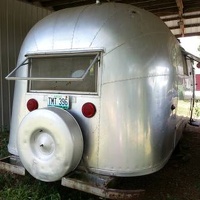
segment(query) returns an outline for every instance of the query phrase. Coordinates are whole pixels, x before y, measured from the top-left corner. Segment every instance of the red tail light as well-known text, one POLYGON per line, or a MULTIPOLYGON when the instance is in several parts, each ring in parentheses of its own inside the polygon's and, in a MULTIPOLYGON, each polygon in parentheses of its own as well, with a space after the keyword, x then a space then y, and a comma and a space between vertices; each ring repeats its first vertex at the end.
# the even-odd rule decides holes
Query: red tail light
POLYGON ((95 105, 89 102, 85 103, 82 107, 82 113, 85 117, 90 118, 94 116, 96 112, 96 108, 95 105))
POLYGON ((33 99, 29 99, 27 103, 27 109, 30 111, 36 110, 38 108, 38 104, 37 100, 33 99))

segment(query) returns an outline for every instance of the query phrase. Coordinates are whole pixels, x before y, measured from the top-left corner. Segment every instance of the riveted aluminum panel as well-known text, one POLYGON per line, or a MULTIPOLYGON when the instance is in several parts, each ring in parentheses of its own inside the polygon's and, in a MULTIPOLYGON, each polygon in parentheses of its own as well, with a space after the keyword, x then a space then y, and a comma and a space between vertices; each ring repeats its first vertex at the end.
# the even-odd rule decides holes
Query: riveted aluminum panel
MULTIPOLYGON (((87 52, 97 49, 103 49, 99 70, 99 88, 98 95, 78 95, 67 93, 71 99, 71 106, 69 111, 76 119, 82 129, 85 146, 82 163, 80 164, 89 170, 99 173, 120 176, 136 176, 151 173, 160 169, 168 160, 174 148, 175 130, 178 119, 176 115, 176 110, 171 110, 172 103, 177 108, 178 88, 177 69, 182 67, 181 53, 178 42, 165 25, 160 19, 150 13, 135 7, 124 4, 107 3, 107 4, 84 6, 62 10, 46 17, 32 28, 24 41, 18 61, 18 65, 25 59, 25 55, 30 52, 41 53, 56 52, 87 52), (94 117, 90 119, 84 117, 81 112, 82 105, 88 101, 93 103, 96 107, 97 111, 94 117)), ((18 127, 22 120, 28 113, 26 107, 26 103, 29 98, 35 98, 39 101, 40 108, 47 106, 47 99, 43 93, 27 93, 27 80, 23 81, 16 81, 14 103, 14 107, 11 124, 12 128, 11 137, 9 144, 10 152, 18 154, 16 147, 16 138, 18 127)), ((19 73, 28 73, 25 71, 19 71, 19 73)))

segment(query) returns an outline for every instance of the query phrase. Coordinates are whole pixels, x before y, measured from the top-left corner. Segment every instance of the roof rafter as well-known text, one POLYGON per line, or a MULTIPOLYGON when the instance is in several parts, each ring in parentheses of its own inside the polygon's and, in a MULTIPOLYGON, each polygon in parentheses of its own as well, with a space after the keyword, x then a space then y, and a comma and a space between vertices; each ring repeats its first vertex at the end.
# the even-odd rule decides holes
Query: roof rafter
MULTIPOLYGON (((141 8, 151 12, 159 17, 167 24, 169 28, 178 26, 180 28, 176 31, 180 30, 179 35, 184 36, 188 35, 188 22, 192 27, 195 23, 197 24, 199 23, 199 19, 198 21, 200 10, 200 0, 100 0, 101 3, 108 2, 125 3, 133 5, 141 8), (189 14, 192 13, 194 14, 189 14)), ((95 4, 97 0, 19 0, 17 1, 21 1, 29 3, 55 11, 66 8, 85 5, 91 4, 95 4)))
POLYGON ((183 1, 181 0, 176 0, 177 5, 178 9, 178 14, 180 19, 178 24, 180 27, 182 37, 184 37, 184 25, 183 12, 184 6, 183 5, 183 1))

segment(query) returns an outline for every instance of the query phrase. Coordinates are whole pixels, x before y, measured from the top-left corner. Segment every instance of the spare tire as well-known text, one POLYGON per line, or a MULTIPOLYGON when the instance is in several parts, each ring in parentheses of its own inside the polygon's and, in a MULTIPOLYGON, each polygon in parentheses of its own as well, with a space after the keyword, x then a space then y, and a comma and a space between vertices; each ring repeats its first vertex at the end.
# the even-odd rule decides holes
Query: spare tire
POLYGON ((48 182, 59 180, 66 174, 70 172, 76 168, 80 161, 83 153, 83 139, 81 130, 77 122, 72 115, 68 112, 62 109, 51 107, 35 110, 29 113, 22 121, 19 127, 17 139, 17 146, 19 154, 20 159, 22 163, 26 169, 31 175, 37 179, 48 182))

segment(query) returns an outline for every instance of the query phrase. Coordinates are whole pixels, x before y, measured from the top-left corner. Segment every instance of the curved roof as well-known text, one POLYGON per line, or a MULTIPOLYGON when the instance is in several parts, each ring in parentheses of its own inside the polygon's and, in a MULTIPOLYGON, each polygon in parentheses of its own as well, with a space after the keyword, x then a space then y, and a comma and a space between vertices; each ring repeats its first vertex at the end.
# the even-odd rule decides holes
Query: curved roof
POLYGON ((73 49, 92 49, 104 47, 107 53, 131 40, 141 37, 147 33, 169 33, 169 31, 159 18, 150 13, 136 7, 125 4, 106 3, 99 6, 95 4, 67 9, 63 9, 57 12, 52 13, 37 23, 30 31, 27 36, 23 45, 23 49, 30 52, 33 51, 58 50, 73 49))

